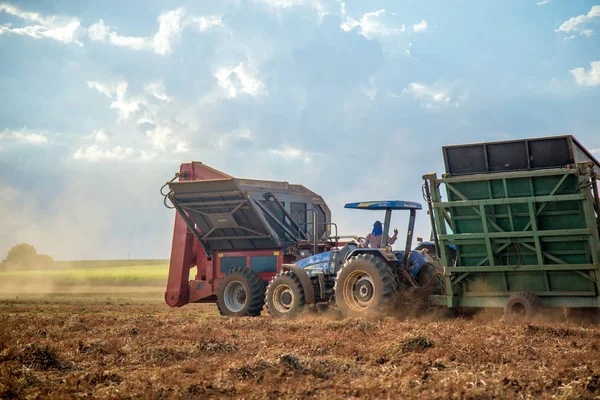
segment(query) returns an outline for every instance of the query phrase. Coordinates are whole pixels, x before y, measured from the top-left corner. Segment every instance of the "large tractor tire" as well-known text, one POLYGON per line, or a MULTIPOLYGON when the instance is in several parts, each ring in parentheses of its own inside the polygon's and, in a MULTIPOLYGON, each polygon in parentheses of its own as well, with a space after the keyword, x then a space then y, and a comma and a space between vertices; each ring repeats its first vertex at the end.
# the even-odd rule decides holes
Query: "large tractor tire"
POLYGON ((369 254, 362 254, 347 260, 337 275, 334 289, 336 305, 343 317, 381 317, 390 313, 395 306, 398 287, 393 270, 381 259, 369 254))
POLYGON ((435 294, 442 294, 444 281, 441 275, 441 270, 433 264, 426 262, 421 268, 419 272, 416 276, 416 278, 419 284, 424 290, 428 295, 435 294))
POLYGON ((300 281, 296 275, 292 272, 282 272, 272 279, 267 287, 265 301, 267 305, 268 311, 274 318, 283 318, 292 319, 297 317, 305 308, 306 304, 304 292, 300 281))
POLYGON ((504 318, 506 322, 516 324, 528 322, 532 320, 538 312, 541 305, 539 298, 527 292, 520 292, 512 295, 504 306, 504 318))
POLYGON ((243 267, 237 267, 230 270, 221 282, 219 288, 217 296, 217 305, 221 315, 233 317, 255 316, 259 316, 264 305, 265 293, 265 283, 255 272, 250 269, 243 267))

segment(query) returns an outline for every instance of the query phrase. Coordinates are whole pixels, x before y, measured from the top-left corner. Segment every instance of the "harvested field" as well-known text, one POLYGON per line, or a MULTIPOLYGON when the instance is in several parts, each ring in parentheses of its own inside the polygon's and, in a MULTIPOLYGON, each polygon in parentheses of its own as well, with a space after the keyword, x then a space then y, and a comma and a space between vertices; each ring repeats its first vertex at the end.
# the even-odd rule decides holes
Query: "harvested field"
POLYGON ((407 320, 388 318, 380 321, 338 320, 330 316, 292 321, 275 320, 269 317, 233 319, 220 317, 213 305, 191 305, 178 309, 169 309, 158 294, 68 295, 3 300, 0 304, 0 398, 217 398, 468 398, 596 398, 600 393, 600 327, 564 323, 558 324, 538 323, 512 327, 498 320, 485 321, 481 319, 407 320))

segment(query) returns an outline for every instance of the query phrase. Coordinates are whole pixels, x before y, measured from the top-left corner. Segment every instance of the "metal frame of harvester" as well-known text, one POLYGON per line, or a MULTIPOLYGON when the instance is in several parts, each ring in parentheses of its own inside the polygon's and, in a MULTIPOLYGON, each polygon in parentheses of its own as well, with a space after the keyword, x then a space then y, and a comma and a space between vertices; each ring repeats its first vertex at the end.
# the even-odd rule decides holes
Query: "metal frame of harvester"
MULTIPOLYGON (((191 303, 218 301, 220 287, 225 276, 233 270, 242 268, 252 272, 263 285, 283 270, 283 265, 294 263, 300 256, 320 253, 340 244, 337 237, 329 238, 329 231, 338 229, 330 221, 330 211, 322 197, 300 185, 293 185, 286 182, 238 179, 199 162, 183 163, 179 171, 171 181, 166 183, 161 190, 166 207, 176 209, 171 255, 165 301, 170 307, 179 307, 191 303), (196 275, 190 279, 190 271, 196 269, 196 275)), ((245 315, 248 310, 244 309, 236 314, 245 315)), ((260 313, 260 309, 253 309, 251 314, 260 313)))

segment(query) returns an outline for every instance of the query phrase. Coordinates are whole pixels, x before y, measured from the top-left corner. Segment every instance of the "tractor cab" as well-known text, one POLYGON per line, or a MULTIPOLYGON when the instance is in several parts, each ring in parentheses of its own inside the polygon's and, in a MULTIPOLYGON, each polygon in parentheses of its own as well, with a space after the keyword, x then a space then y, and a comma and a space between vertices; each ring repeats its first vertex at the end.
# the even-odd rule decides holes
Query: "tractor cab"
POLYGON ((386 258, 396 257, 399 262, 403 265, 407 265, 412 244, 416 215, 416 211, 423 209, 420 203, 408 201, 395 200, 393 201, 377 201, 350 203, 346 204, 343 208, 376 211, 385 211, 385 216, 383 225, 382 242, 379 247, 379 251, 383 253, 386 258), (390 231, 391 218, 393 210, 409 210, 410 214, 406 238, 406 243, 403 251, 397 251, 393 252, 391 246, 388 245, 386 241, 390 231))

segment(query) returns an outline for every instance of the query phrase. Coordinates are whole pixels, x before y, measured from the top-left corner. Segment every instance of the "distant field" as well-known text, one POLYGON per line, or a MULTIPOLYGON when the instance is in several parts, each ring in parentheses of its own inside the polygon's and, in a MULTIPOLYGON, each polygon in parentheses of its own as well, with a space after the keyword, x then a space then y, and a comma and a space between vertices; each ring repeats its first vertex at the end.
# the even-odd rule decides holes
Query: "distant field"
POLYGON ((135 259, 131 260, 117 259, 115 260, 77 260, 55 261, 51 264, 51 269, 85 268, 96 268, 119 267, 149 266, 154 266, 159 265, 163 266, 168 265, 169 261, 168 259, 135 259))
POLYGON ((0 293, 15 293, 22 292, 27 293, 38 292, 42 293, 63 292, 73 292, 80 288, 129 287, 133 292, 136 288, 155 287, 165 288, 168 275, 168 265, 166 260, 95 260, 91 261, 68 261, 56 262, 53 267, 47 270, 0 271, 0 293))

